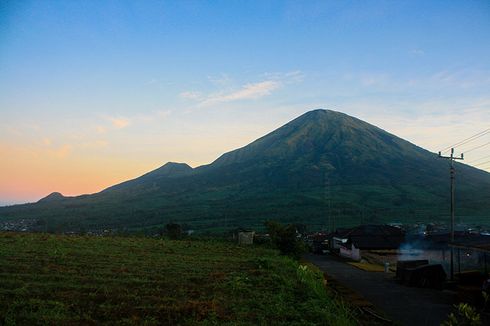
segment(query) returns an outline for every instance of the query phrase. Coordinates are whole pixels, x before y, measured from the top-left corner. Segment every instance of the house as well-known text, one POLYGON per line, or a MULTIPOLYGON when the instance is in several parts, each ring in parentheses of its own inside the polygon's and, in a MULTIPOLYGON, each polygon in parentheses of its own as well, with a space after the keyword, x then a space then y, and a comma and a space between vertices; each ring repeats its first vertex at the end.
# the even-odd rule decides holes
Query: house
POLYGON ((308 234, 304 237, 304 239, 306 243, 311 249, 313 253, 318 254, 325 254, 329 249, 329 233, 328 233, 324 231, 318 231, 320 232, 315 232, 308 234))
POLYGON ((361 225, 356 227, 347 229, 337 229, 335 233, 333 233, 331 243, 331 250, 338 252, 341 256, 357 260, 361 260, 361 250, 377 250, 398 249, 405 240, 405 233, 401 228, 388 225, 361 225))
POLYGON ((233 237, 237 242, 240 245, 252 245, 254 240, 255 232, 255 231, 247 229, 239 228, 233 232, 233 237))
POLYGON ((484 235, 467 235, 467 237, 456 238, 454 243, 449 243, 449 247, 454 248, 457 267, 458 272, 470 269, 475 270, 484 270, 485 275, 489 273, 490 251, 490 236, 484 235))

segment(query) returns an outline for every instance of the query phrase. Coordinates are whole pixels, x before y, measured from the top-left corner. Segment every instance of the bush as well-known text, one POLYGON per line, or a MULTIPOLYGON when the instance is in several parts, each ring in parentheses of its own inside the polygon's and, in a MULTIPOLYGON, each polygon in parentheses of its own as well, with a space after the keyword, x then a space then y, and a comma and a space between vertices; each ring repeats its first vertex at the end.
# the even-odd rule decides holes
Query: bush
POLYGON ((278 249, 279 249, 282 254, 290 256, 296 259, 299 259, 301 255, 306 251, 306 247, 302 240, 297 237, 297 233, 295 225, 287 225, 285 226, 275 221, 267 221, 265 225, 270 236, 272 244, 278 249))
POLYGON ((175 223, 168 223, 170 224, 166 224, 164 230, 164 234, 169 237, 169 238, 174 240, 177 239, 181 239, 183 236, 182 229, 180 225, 175 223))
POLYGON ((440 325, 447 326, 461 326, 465 325, 470 326, 477 326, 481 325, 480 315, 475 308, 465 303, 461 303, 456 305, 457 313, 451 313, 446 321, 445 321, 440 325))

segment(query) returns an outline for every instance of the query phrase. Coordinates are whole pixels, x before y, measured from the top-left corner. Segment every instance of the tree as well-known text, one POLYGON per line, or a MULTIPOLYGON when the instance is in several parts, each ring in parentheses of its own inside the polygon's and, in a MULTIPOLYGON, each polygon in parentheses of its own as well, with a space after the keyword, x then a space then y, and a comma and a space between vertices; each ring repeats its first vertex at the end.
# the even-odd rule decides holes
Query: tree
POLYGON ((296 224, 293 224, 297 232, 298 233, 302 235, 303 235, 307 233, 307 226, 304 224, 298 223, 294 223, 296 224))
POLYGON ((164 230, 164 234, 168 236, 171 239, 178 239, 182 238, 183 235, 181 226, 179 224, 173 223, 168 223, 167 225, 166 223, 164 230))
POLYGON ((282 254, 290 256, 294 258, 299 259, 301 254, 305 252, 305 246, 303 242, 297 236, 297 231, 295 226, 290 224, 285 226, 275 221, 266 221, 265 224, 272 243, 276 248, 280 250, 282 254))

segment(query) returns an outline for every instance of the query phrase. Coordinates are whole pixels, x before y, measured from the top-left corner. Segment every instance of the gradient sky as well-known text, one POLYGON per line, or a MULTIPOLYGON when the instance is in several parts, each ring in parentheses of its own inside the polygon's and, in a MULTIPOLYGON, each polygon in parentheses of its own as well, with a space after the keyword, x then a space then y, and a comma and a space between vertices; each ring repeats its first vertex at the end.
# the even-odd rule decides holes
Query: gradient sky
MULTIPOLYGON (((97 192, 113 184, 136 177, 169 161, 186 162, 192 166, 210 163, 224 152, 243 146, 305 112, 317 108, 329 108, 358 117, 434 152, 490 127, 490 1, 185 1, 4 1, 0 1, 0 205, 37 200, 53 191, 69 195, 97 192)), ((467 161, 490 171, 490 145, 468 152, 467 161)), ((457 149, 465 151, 490 142, 488 135, 457 149)))

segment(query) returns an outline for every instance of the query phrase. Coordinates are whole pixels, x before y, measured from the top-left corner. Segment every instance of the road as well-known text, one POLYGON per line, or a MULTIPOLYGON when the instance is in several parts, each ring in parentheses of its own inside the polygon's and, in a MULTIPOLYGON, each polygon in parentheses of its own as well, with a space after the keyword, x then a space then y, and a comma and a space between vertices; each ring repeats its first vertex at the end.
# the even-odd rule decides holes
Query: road
POLYGON ((448 314, 452 311, 454 299, 454 293, 449 291, 442 291, 431 289, 424 289, 405 286, 397 283, 393 278, 393 273, 373 272, 364 271, 346 263, 333 256, 327 255, 318 255, 308 254, 304 258, 318 266, 321 270, 341 284, 357 292, 371 302, 396 323, 403 325, 440 325, 441 322, 446 319, 448 314))

